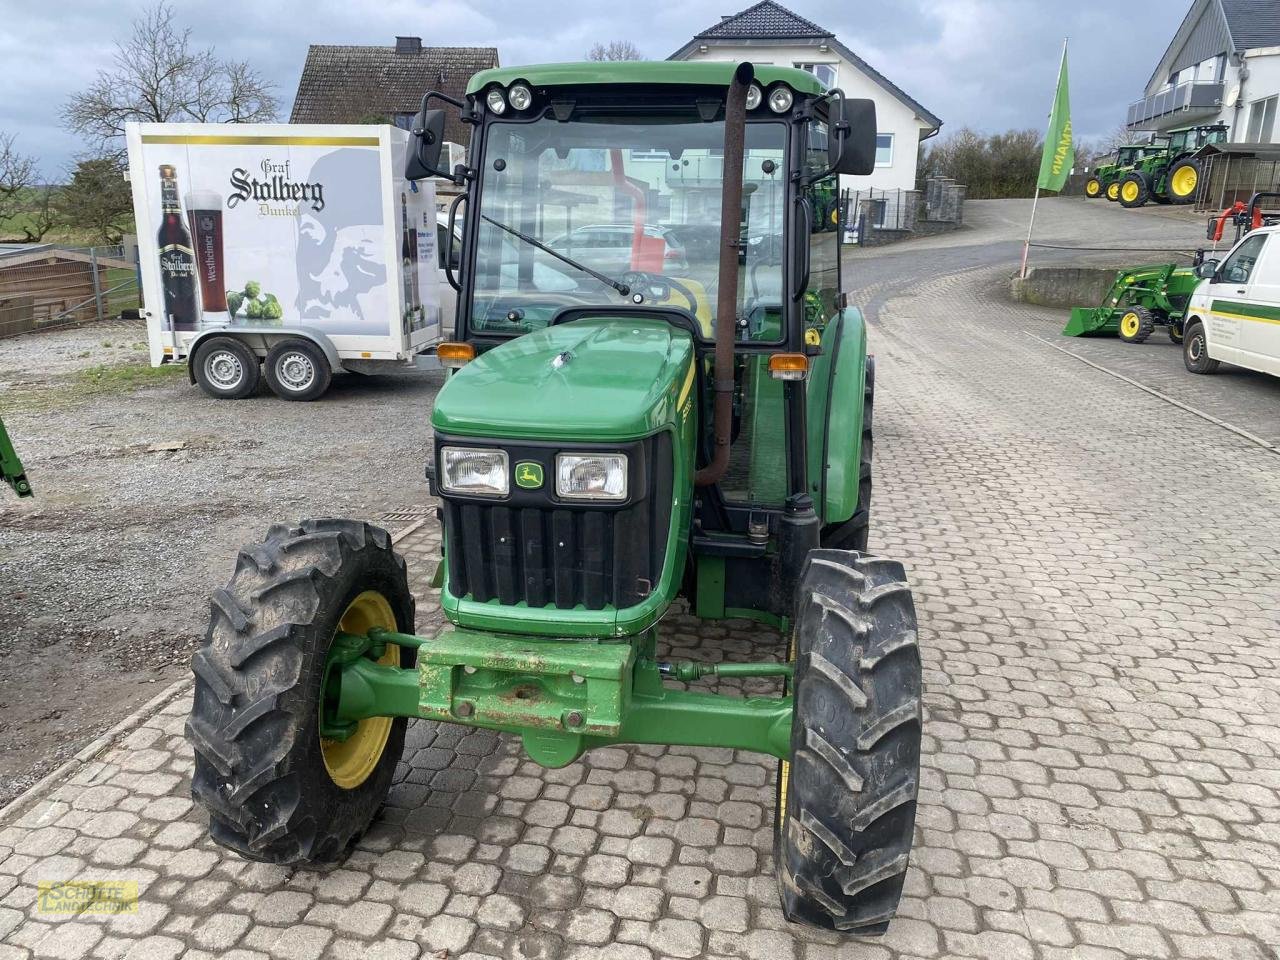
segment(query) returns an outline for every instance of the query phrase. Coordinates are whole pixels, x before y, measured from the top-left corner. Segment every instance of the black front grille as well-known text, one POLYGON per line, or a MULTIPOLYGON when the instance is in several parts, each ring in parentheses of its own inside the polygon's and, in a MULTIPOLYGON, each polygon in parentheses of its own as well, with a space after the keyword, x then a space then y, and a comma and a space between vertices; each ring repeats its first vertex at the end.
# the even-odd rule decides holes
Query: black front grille
MULTIPOLYGON (((539 607, 602 609, 610 606, 620 609, 636 605, 654 589, 661 574, 670 522, 673 469, 671 439, 664 433, 640 443, 610 450, 626 449, 631 463, 629 501, 621 506, 557 502, 554 496, 554 456, 559 447, 506 446, 512 466, 526 459, 543 463, 547 486, 537 492, 514 490, 510 501, 488 502, 475 498, 442 497, 450 591, 455 597, 539 607)), ((591 445, 574 445, 573 450, 592 449, 591 445)))

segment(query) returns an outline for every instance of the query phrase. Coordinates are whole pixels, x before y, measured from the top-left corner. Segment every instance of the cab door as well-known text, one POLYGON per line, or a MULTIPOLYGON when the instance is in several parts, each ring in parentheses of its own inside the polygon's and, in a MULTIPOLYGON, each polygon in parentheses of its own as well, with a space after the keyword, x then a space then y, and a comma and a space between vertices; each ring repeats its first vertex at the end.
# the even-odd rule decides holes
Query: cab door
POLYGON ((1241 361, 1251 368, 1275 375, 1280 376, 1280 240, 1273 232, 1264 236, 1265 241, 1247 286, 1246 315, 1248 319, 1242 322, 1241 347, 1245 354, 1241 361))
POLYGON ((1227 256, 1208 285, 1209 300, 1206 333, 1210 356, 1215 359, 1250 366, 1245 359, 1245 332, 1250 320, 1250 286, 1260 256, 1268 238, 1268 234, 1252 233, 1244 238, 1227 256))

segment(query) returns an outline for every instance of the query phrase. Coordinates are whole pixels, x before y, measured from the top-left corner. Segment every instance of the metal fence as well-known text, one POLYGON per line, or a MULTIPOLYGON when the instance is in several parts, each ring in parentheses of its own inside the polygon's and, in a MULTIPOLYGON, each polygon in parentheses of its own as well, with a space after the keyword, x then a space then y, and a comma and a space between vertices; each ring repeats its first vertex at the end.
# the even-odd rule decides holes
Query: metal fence
POLYGON ((899 239, 901 234, 913 230, 916 225, 920 194, 914 190, 866 188, 844 190, 841 195, 842 221, 845 226, 844 242, 866 245, 899 239))
POLYGON ((137 308, 140 304, 136 248, 122 245, 79 247, 47 244, 8 248, 0 254, 0 338, 38 329, 119 317, 123 310, 137 308))

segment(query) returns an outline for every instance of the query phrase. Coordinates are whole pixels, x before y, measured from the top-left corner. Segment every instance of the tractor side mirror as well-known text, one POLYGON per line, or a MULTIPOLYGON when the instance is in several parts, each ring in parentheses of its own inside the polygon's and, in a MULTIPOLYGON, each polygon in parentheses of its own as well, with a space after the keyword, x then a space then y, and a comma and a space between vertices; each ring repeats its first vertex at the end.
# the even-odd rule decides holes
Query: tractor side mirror
POLYGON ((438 169, 443 145, 445 117, 444 111, 439 109, 429 110, 424 108, 414 117, 410 131, 411 137, 406 162, 405 178, 411 181, 420 180, 435 176, 451 177, 451 173, 438 169))
POLYGON ((1196 276, 1201 279, 1212 279, 1215 275, 1220 264, 1219 259, 1206 259, 1196 266, 1194 271, 1196 276))
POLYGON ((877 134, 875 103, 869 99, 847 99, 838 94, 831 102, 829 111, 828 164, 833 173, 852 175, 870 175, 875 169, 877 134))

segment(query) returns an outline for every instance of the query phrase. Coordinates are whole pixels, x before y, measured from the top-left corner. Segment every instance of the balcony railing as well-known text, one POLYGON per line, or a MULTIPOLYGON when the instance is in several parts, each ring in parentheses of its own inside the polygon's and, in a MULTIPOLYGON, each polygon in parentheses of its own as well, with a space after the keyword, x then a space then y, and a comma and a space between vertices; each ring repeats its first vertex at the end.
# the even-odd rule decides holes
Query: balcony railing
POLYGON ((1210 82, 1188 81, 1169 88, 1131 104, 1128 109, 1127 126, 1132 129, 1142 129, 1160 119, 1178 113, 1194 111, 1203 113, 1216 111, 1221 106, 1224 86, 1223 82, 1210 82))

